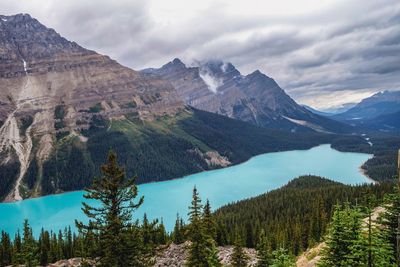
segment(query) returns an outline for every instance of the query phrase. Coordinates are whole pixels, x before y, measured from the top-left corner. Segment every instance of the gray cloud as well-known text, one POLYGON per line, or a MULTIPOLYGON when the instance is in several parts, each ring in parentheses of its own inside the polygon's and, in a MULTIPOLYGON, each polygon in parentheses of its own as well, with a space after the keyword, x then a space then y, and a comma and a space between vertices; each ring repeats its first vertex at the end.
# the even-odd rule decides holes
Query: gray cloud
MULTIPOLYGON (((231 1, 218 0, 203 6, 199 12, 182 20, 163 22, 153 15, 154 1, 110 0, 67 0, 63 1, 49 0, 33 0, 29 1, 1 0, 0 7, 5 14, 28 13, 49 27, 53 28, 68 39, 75 41, 83 46, 108 55, 126 65, 136 69, 160 66, 175 57, 180 57, 188 63, 198 60, 213 59, 217 58, 232 62, 241 71, 245 74, 259 69, 275 79, 292 97, 305 103, 318 103, 322 108, 341 103, 326 103, 326 93, 338 96, 343 92, 350 101, 352 92, 355 98, 381 90, 392 89, 400 89, 400 2, 396 0, 368 1, 360 0, 336 1, 329 5, 321 5, 317 12, 308 12, 296 15, 285 14, 277 15, 231 13, 227 11, 231 1)), ((186 15, 184 10, 180 12, 181 5, 176 4, 177 18, 186 15)), ((264 8, 268 10, 268 6, 260 6, 260 10, 264 8)))

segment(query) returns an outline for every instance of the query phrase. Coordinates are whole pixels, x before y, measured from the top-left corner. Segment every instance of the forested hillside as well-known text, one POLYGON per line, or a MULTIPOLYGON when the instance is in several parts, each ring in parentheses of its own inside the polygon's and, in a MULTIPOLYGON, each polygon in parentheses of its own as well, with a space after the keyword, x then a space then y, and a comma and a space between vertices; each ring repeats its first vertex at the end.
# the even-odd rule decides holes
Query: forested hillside
POLYGON ((273 250, 283 246, 296 256, 303 251, 321 241, 326 233, 327 227, 330 221, 335 204, 347 201, 361 205, 365 202, 367 195, 371 193, 376 196, 378 203, 382 201, 384 194, 392 191, 393 183, 384 183, 373 185, 348 186, 319 177, 313 176, 302 176, 290 182, 286 186, 262 195, 225 206, 215 212, 216 220, 220 229, 218 242, 230 244, 234 242, 236 235, 242 236, 247 247, 256 247, 260 233, 264 231, 267 235, 268 242, 273 250))
MULTIPOLYGON (((103 162, 108 151, 112 149, 118 153, 120 162, 126 169, 128 176, 138 175, 138 183, 166 180, 205 170, 221 167, 242 162, 254 155, 268 152, 297 149, 306 149, 319 144, 329 142, 333 137, 316 133, 292 133, 258 127, 247 123, 206 112, 193 109, 187 109, 175 116, 164 116, 152 121, 140 121, 133 115, 127 119, 113 120, 107 120, 99 116, 93 121, 90 128, 83 133, 84 138, 71 134, 60 138, 49 160, 43 164, 43 168, 41 184, 42 194, 81 189, 90 184, 93 176, 98 175, 99 165, 103 162)), ((26 183, 31 186, 29 190, 35 191, 35 179, 39 172, 37 165, 33 160, 25 178, 26 183)))

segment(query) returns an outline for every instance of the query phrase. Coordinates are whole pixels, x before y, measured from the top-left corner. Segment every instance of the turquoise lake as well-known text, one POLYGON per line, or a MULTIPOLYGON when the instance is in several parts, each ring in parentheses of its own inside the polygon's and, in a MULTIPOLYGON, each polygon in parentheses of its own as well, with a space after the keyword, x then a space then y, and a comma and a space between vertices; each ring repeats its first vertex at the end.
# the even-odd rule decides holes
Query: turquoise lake
MULTIPOLYGON (((269 153, 256 156, 241 164, 222 169, 194 174, 178 179, 162 182, 143 184, 139 186, 139 194, 145 196, 144 203, 136 213, 135 218, 142 218, 145 211, 149 218, 163 218, 167 230, 172 230, 178 212, 186 219, 187 209, 191 200, 192 189, 196 185, 203 200, 208 198, 214 209, 228 203, 258 195, 280 187, 298 176, 310 174, 326 177, 333 180, 347 184, 359 184, 371 182, 360 172, 359 167, 372 156, 368 154, 339 152, 333 149, 328 145, 323 145, 307 150, 303 150, 269 153)), ((14 235, 17 229, 22 227, 23 219, 28 218, 36 236, 42 227, 48 230, 53 230, 57 231, 69 225, 74 228, 74 219, 86 221, 80 208, 83 200, 83 191, 74 192, 31 199, 13 203, 6 203, 0 204, 0 229, 14 235)))

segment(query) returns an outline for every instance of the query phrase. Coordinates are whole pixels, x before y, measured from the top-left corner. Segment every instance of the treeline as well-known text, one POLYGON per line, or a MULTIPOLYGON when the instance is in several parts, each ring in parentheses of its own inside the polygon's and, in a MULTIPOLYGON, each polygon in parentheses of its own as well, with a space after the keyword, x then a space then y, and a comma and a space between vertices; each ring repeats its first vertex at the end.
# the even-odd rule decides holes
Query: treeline
POLYGON ((376 196, 376 204, 382 203, 385 194, 393 190, 393 183, 370 184, 355 186, 348 186, 319 177, 313 176, 304 176, 293 180, 283 187, 265 194, 222 207, 215 212, 215 216, 219 229, 218 244, 233 244, 236 236, 239 235, 244 237, 246 247, 256 247, 260 232, 266 232, 268 242, 273 250, 283 246, 296 256, 308 248, 322 241, 330 222, 334 207, 338 203, 347 201, 352 204, 363 205, 370 194, 376 196))
POLYGON ((367 135, 370 139, 373 145, 371 147, 364 138, 353 136, 345 136, 331 140, 332 147, 340 151, 368 153, 374 155, 374 157, 370 159, 362 166, 368 176, 377 181, 388 181, 393 179, 393 177, 397 175, 397 157, 398 149, 400 146, 400 138, 397 134, 378 132, 368 132, 367 135))
MULTIPOLYGON (((54 263, 60 260, 78 257, 94 258, 102 256, 99 252, 100 241, 98 236, 93 233, 85 235, 72 232, 70 227, 56 233, 42 229, 37 239, 26 219, 22 228, 22 234, 18 231, 13 238, 3 231, 1 232, 0 249, 0 267, 13 265, 14 266, 22 265, 31 266, 46 266, 50 263, 54 263)), ((135 238, 142 251, 150 255, 154 255, 158 246, 168 243, 169 237, 162 222, 156 220, 149 222, 145 214, 142 224, 136 222, 129 230, 132 235, 132 239, 135 238)))
MULTIPOLYGON (((108 150, 112 149, 118 153, 120 164, 126 166, 126 172, 128 176, 138 175, 137 183, 166 180, 210 169, 205 160, 195 149, 202 152, 216 150, 223 156, 227 157, 232 163, 242 162, 255 155, 268 152, 298 149, 306 149, 319 144, 328 142, 331 137, 317 133, 293 133, 259 127, 243 122, 203 111, 194 110, 186 110, 174 117, 161 117, 152 122, 145 122, 136 120, 129 120, 113 121, 110 126, 110 121, 98 115, 93 116, 89 129, 80 133, 89 138, 86 142, 80 142, 78 137, 68 136, 58 141, 48 160, 43 165, 41 185, 43 195, 59 192, 83 189, 91 184, 93 177, 100 174, 99 168, 106 158, 108 150)), ((33 160, 28 175, 24 180, 31 185, 38 180, 38 167, 33 160)), ((56 112, 61 113, 61 109, 56 112)))

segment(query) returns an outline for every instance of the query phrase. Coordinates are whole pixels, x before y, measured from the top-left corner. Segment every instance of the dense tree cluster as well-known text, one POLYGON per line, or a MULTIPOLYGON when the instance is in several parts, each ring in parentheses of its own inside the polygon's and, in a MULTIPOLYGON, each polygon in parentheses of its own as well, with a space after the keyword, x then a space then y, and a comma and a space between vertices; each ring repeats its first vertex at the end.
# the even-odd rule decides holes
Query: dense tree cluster
POLYGON ((347 202, 343 205, 336 205, 334 211, 326 242, 326 247, 323 252, 323 256, 319 264, 322 267, 335 266, 339 267, 352 266, 396 266, 394 248, 390 241, 387 230, 382 224, 372 218, 373 209, 367 206, 363 211, 361 207, 357 206, 352 207, 347 202), (365 224, 362 219, 367 216, 365 224))
POLYGON ((385 193, 392 191, 393 184, 385 183, 371 185, 349 186, 318 177, 312 176, 305 176, 291 181, 284 187, 260 196, 228 205, 221 208, 215 212, 219 239, 216 240, 220 244, 234 244, 237 235, 243 236, 246 247, 257 247, 258 238, 262 232, 266 233, 269 246, 274 250, 284 247, 296 255, 319 242, 323 239, 336 203, 346 201, 362 204, 369 193, 376 195, 378 203, 382 202, 385 193))

